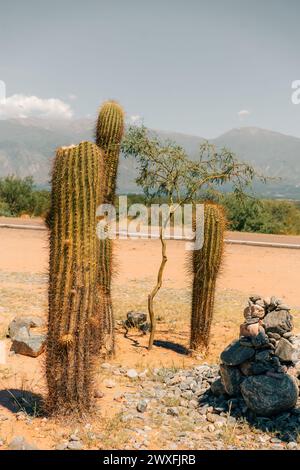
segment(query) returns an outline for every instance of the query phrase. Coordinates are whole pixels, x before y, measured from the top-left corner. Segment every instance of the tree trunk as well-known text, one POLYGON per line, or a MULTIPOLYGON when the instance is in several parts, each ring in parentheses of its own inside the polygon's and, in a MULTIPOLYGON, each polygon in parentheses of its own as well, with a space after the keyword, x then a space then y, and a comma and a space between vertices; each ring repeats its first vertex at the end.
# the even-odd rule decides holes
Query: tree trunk
POLYGON ((156 295, 160 289, 162 285, 162 281, 165 265, 167 261, 166 250, 166 242, 164 238, 164 232, 162 227, 160 230, 160 239, 162 247, 162 259, 159 270, 157 278, 157 282, 154 288, 148 297, 148 310, 150 319, 151 329, 148 348, 150 350, 152 349, 156 327, 156 320, 153 305, 154 299, 156 295))

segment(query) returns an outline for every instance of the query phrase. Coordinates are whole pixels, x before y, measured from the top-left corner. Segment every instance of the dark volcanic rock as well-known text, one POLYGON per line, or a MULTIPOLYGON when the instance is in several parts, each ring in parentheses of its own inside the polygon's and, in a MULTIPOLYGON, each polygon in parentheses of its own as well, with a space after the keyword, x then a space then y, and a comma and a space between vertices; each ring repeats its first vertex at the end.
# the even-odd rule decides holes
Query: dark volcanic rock
POLYGON ((253 376, 244 380, 241 385, 241 393, 249 409, 259 416, 270 416, 290 409, 296 405, 299 393, 298 387, 295 379, 286 374, 278 374, 279 378, 270 377, 266 375, 253 376))
POLYGON ((228 395, 233 396, 240 394, 240 385, 243 379, 243 377, 241 373, 238 368, 222 364, 220 365, 220 369, 221 379, 225 390, 228 395))
POLYGON ((243 346, 240 341, 241 340, 237 340, 232 343, 222 352, 221 357, 221 361, 225 364, 229 366, 236 366, 250 359, 254 356, 255 352, 254 348, 243 346))
POLYGON ((258 349, 269 345, 269 339, 265 332, 263 328, 262 327, 257 336, 255 336, 251 337, 251 340, 253 347, 258 349))
POLYGON ((273 311, 267 314, 263 320, 264 327, 267 332, 277 333, 283 335, 284 333, 289 332, 293 329, 293 322, 292 315, 286 310, 282 310, 278 311, 273 311))

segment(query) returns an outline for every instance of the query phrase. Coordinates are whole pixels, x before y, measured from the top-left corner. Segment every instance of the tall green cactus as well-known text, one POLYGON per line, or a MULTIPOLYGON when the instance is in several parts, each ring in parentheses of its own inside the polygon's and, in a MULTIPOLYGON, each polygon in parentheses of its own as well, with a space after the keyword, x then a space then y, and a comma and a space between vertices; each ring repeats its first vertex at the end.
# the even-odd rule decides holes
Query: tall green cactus
POLYGON ((94 143, 84 142, 78 145, 59 149, 55 157, 52 180, 51 206, 49 220, 50 238, 49 312, 46 363, 46 375, 48 387, 48 406, 50 413, 79 411, 87 411, 91 406, 93 375, 93 332, 95 320, 99 316, 96 298, 98 267, 98 251, 99 241, 96 234, 96 209, 101 201, 101 190, 103 174, 103 157, 98 147, 94 143))
POLYGON ((204 209, 204 240, 202 248, 192 252, 192 263, 193 283, 192 302, 191 331, 190 348, 193 350, 206 350, 208 346, 213 315, 216 281, 221 264, 224 244, 224 236, 226 224, 225 217, 222 208, 214 204, 206 203, 204 209))
MULTIPOLYGON (((121 140, 124 132, 124 112, 121 106, 117 103, 113 101, 107 101, 101 107, 99 113, 96 129, 96 143, 103 152, 104 158, 104 187, 103 202, 106 204, 114 204, 120 149, 121 140)), ((109 355, 114 352, 114 321, 111 296, 111 282, 113 267, 113 244, 111 239, 100 240, 100 251, 99 255, 100 259, 99 267, 98 290, 100 298, 99 304, 101 304, 101 329, 98 344, 102 346, 104 343, 105 353, 109 355)))
POLYGON ((113 101, 108 101, 103 103, 99 111, 96 129, 96 144, 104 151, 105 175, 105 180, 104 185, 105 189, 104 194, 104 203, 114 203, 116 186, 116 182, 119 160, 120 146, 124 131, 124 110, 119 104, 113 101))

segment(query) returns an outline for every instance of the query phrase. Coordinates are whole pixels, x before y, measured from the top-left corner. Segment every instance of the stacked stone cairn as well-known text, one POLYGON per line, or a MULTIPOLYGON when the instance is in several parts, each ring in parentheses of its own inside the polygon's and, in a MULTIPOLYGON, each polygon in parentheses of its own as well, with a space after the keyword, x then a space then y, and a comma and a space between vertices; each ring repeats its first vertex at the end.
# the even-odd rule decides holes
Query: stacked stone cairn
POLYGON ((245 322, 240 326, 240 338, 232 343, 222 352, 220 370, 221 381, 220 385, 224 387, 224 393, 230 397, 239 397, 243 399, 247 407, 258 416, 271 416, 295 408, 299 394, 300 362, 300 336, 293 335, 293 318, 290 312, 290 307, 286 305, 277 297, 265 298, 257 295, 249 298, 248 305, 244 311, 245 322))

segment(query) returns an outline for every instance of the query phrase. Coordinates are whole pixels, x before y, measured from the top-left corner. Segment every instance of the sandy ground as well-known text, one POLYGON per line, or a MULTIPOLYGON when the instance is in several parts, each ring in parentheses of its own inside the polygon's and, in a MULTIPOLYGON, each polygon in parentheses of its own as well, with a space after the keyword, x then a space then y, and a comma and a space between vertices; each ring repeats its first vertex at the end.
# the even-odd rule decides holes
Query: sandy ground
MULTIPOLYGON (((226 245, 225 257, 217 288, 215 317, 213 327, 210 352, 205 361, 217 361, 219 354, 226 344, 237 336, 242 317, 243 306, 250 294, 257 293, 267 296, 274 294, 281 297, 294 308, 296 330, 300 330, 300 250, 280 249, 226 245)), ((166 366, 183 367, 199 362, 200 358, 186 356, 189 338, 190 292, 190 278, 187 268, 188 258, 184 242, 170 241, 168 245, 168 261, 165 273, 165 284, 155 303, 158 319, 157 343, 150 354, 146 348, 147 338, 133 332, 128 339, 124 338, 122 327, 118 326, 116 356, 112 361, 120 366, 133 367, 140 371, 150 367, 166 366)), ((0 229, 0 335, 4 340, 8 322, 18 314, 36 314, 46 317, 47 307, 47 278, 48 244, 47 233, 28 230, 0 229)), ((8 404, 9 398, 5 390, 30 390, 36 393, 46 394, 43 376, 43 356, 37 359, 17 355, 13 356, 8 355, 7 365, 0 365, 0 438, 5 446, 14 435, 22 434, 33 440, 42 448, 53 448, 58 439, 75 429, 71 423, 67 428, 60 423, 49 422, 43 418, 36 418, 32 426, 19 419, 8 404), (1 416, 5 417, 6 421, 1 421, 1 416)), ((118 240, 115 244, 115 254, 117 273, 114 283, 114 308, 117 319, 124 319, 129 310, 146 310, 147 295, 154 282, 160 260, 160 246, 158 241, 138 240, 118 240)), ((116 390, 105 390, 105 395, 101 402, 101 416, 105 421, 118 412, 121 401, 115 398, 116 390)), ((299 243, 299 237, 288 237, 290 243, 299 243)), ((118 392, 126 390, 127 384, 121 384, 118 392)), ((100 390, 103 379, 100 372, 98 379, 100 390)), ((10 341, 5 339, 7 351, 10 347, 10 341)), ((279 237, 284 243, 288 239, 279 237)))
MULTIPOLYGON (((273 292, 282 297, 294 306, 300 306, 299 275, 300 269, 300 250, 295 250, 234 245, 227 245, 223 267, 218 283, 220 289, 234 289, 246 294, 257 292, 268 295, 273 292)), ((0 270, 8 272, 33 273, 47 274, 48 266, 48 236, 46 232, 9 229, 0 229, 0 270)), ((117 269, 115 284, 120 285, 136 279, 151 278, 155 277, 160 260, 160 247, 157 240, 117 240, 115 244, 115 261, 117 269)), ((187 270, 188 253, 185 249, 185 243, 180 241, 168 241, 168 262, 165 273, 166 284, 176 288, 188 287, 190 279, 187 270)), ((260 235, 262 234, 238 234, 231 232, 227 236, 231 238, 254 239, 279 240, 285 243, 300 243, 300 237, 260 235)))

